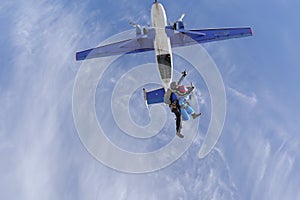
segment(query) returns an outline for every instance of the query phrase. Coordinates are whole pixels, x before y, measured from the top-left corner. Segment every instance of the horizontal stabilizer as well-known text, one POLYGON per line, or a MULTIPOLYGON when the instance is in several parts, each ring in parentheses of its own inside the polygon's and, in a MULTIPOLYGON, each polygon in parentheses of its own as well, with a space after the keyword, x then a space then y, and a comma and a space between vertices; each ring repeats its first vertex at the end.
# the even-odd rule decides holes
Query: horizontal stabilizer
POLYGON ((147 91, 144 89, 143 88, 144 93, 144 97, 148 105, 151 104, 163 103, 164 101, 165 90, 164 88, 160 88, 160 89, 153 90, 151 91, 147 91))

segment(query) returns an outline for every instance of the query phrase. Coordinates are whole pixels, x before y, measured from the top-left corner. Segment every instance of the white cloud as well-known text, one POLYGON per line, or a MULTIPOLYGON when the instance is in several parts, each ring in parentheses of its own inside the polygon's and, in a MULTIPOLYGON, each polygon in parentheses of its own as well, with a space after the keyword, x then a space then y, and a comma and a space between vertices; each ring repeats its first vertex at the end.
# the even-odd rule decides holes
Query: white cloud
POLYGON ((250 94, 252 95, 247 95, 233 88, 229 87, 227 87, 228 91, 235 97, 239 100, 251 106, 255 106, 257 104, 257 100, 258 101, 255 93, 250 94))
POLYGON ((72 130, 66 116, 71 113, 70 106, 70 98, 72 90, 72 80, 74 76, 70 68, 74 64, 74 52, 82 33, 84 22, 79 20, 82 13, 82 8, 70 7, 66 8, 63 4, 42 2, 30 2, 26 1, 15 5, 17 11, 6 18, 11 20, 13 26, 11 36, 13 43, 14 50, 11 55, 13 60, 13 78, 10 83, 0 97, 3 108, 1 112, 1 138, 5 138, 5 142, 1 142, 1 146, 4 150, 3 158, 5 163, 12 166, 0 169, 1 176, 5 182, 5 189, 1 188, 1 196, 11 199, 60 199, 62 180, 67 177, 58 177, 72 165, 72 161, 65 162, 66 155, 72 143, 65 145, 63 141, 66 132, 72 130))
POLYGON ((230 101, 228 101, 229 112, 223 133, 223 137, 220 143, 224 152, 224 157, 228 162, 229 168, 240 195, 244 199, 299 199, 299 193, 295 185, 299 185, 299 174, 296 169, 298 165, 296 161, 300 155, 296 150, 300 148, 299 138, 297 132, 297 125, 298 124, 286 119, 286 110, 285 106, 279 105, 275 95, 271 93, 266 94, 260 92, 257 94, 264 94, 259 96, 260 104, 255 104, 251 97, 231 91, 230 101), (240 100, 246 104, 237 104, 232 97, 233 96, 240 100), (244 109, 245 105, 253 105, 250 110, 244 109))
MULTIPOLYGON (((85 38, 88 43, 93 43, 94 38, 89 39, 88 34, 102 34, 99 27, 89 28, 83 19, 84 9, 76 6, 70 7, 56 3, 47 3, 43 1, 38 3, 32 2, 21 2, 13 16, 15 24, 13 38, 15 43, 14 62, 14 83, 8 86, 10 90, 1 96, 1 103, 5 101, 4 112, 7 116, 1 114, 1 122, 6 121, 0 127, 4 136, 9 142, 1 143, 5 151, 4 159, 12 167, 0 168, 1 176, 6 189, 1 189, 1 194, 8 199, 127 199, 198 199, 238 199, 236 186, 231 177, 231 172, 227 162, 220 151, 213 151, 205 160, 198 160, 197 155, 199 146, 196 142, 184 156, 173 165, 156 173, 137 175, 119 173, 104 166, 96 161, 88 154, 80 143, 72 122, 71 105, 71 96, 73 83, 75 75, 72 69, 75 64, 73 55, 80 39, 85 38), (96 33, 90 33, 92 28, 96 33)), ((233 92, 237 97, 250 104, 256 96, 249 96, 233 92)), ((199 92, 198 95, 202 104, 206 103, 199 92)), ((261 172, 258 177, 264 177, 265 172, 261 172)))

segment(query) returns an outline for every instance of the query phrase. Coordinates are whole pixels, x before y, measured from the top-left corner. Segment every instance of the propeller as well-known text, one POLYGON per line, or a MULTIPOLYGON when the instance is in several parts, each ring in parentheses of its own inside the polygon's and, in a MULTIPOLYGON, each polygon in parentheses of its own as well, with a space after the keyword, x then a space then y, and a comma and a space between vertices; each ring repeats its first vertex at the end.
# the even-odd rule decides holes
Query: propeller
POLYGON ((184 12, 178 20, 176 21, 181 22, 182 22, 184 17, 185 17, 185 13, 184 12))
POLYGON ((138 24, 131 22, 129 24, 134 27, 136 28, 136 33, 137 35, 141 35, 142 33, 142 27, 138 24))
POLYGON ((136 28, 140 28, 142 27, 138 24, 131 22, 129 24, 134 27, 136 28))

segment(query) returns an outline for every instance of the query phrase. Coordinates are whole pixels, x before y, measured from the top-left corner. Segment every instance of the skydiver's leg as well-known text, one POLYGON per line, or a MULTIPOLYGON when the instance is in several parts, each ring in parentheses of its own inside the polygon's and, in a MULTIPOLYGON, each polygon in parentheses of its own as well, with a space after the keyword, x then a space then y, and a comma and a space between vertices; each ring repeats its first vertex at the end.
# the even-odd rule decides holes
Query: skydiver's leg
POLYGON ((191 114, 195 113, 192 107, 188 105, 187 105, 185 109, 189 115, 193 115, 191 114))
POLYGON ((186 120, 190 119, 189 115, 191 115, 193 118, 194 119, 200 116, 201 114, 202 113, 196 114, 194 110, 191 106, 187 105, 184 110, 185 110, 186 114, 188 117, 188 118, 184 116, 182 117, 184 118, 188 119, 186 120))
POLYGON ((182 117, 183 120, 186 121, 190 119, 188 112, 185 110, 187 109, 181 108, 180 109, 182 117))
POLYGON ((181 131, 182 125, 181 118, 181 114, 178 108, 172 108, 172 112, 175 114, 176 118, 176 131, 181 131))
POLYGON ((190 114, 193 118, 194 119, 200 116, 201 114, 202 113, 196 114, 194 110, 191 106, 186 106, 186 110, 188 114, 190 114))
POLYGON ((176 135, 180 137, 181 138, 185 137, 184 136, 184 134, 183 136, 181 132, 182 126, 182 122, 180 110, 177 108, 172 108, 172 110, 171 111, 175 114, 176 118, 176 135))

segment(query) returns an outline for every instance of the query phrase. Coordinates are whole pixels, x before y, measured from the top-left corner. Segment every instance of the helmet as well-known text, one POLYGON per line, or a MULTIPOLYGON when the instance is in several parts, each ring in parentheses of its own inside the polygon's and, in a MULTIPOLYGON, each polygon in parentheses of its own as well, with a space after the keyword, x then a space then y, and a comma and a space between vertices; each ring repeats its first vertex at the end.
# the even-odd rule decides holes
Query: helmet
POLYGON ((176 82, 172 82, 170 86, 171 89, 175 90, 177 86, 177 83, 176 82))

